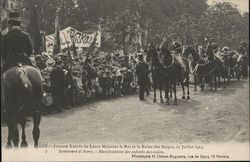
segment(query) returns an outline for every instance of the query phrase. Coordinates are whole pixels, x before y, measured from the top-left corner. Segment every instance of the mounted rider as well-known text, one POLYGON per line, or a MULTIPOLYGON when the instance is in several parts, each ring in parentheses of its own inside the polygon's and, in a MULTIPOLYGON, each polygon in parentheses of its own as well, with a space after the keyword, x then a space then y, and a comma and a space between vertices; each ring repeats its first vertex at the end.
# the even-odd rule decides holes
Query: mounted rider
POLYGON ((25 32, 20 29, 21 21, 20 16, 18 12, 14 11, 9 14, 9 18, 8 23, 10 27, 10 31, 5 35, 3 35, 2 40, 2 52, 1 56, 2 62, 1 69, 2 67, 1 74, 9 68, 18 63, 34 66, 30 60, 29 57, 32 55, 33 51, 30 38, 28 33, 25 32))
POLYGON ((219 51, 219 47, 216 43, 212 43, 212 48, 211 46, 212 54, 215 58, 216 58, 222 63, 224 64, 225 63, 223 59, 220 54, 221 54, 220 49, 219 51))
POLYGON ((181 43, 177 42, 173 42, 172 45, 172 47, 173 55, 175 59, 180 65, 184 71, 188 71, 187 70, 188 67, 186 67, 182 59, 182 48, 181 43))

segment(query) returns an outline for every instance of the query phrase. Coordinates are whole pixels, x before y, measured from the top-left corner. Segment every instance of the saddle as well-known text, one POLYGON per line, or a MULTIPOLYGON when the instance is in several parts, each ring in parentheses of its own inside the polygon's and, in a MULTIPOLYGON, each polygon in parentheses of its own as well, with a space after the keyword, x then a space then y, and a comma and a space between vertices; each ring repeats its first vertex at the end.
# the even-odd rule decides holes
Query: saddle
POLYGON ((40 71, 38 67, 33 63, 32 62, 25 53, 21 53, 16 55, 12 54, 12 55, 10 54, 8 58, 5 60, 1 66, 1 75, 7 70, 15 66, 22 67, 24 65, 28 65, 32 66, 40 71))

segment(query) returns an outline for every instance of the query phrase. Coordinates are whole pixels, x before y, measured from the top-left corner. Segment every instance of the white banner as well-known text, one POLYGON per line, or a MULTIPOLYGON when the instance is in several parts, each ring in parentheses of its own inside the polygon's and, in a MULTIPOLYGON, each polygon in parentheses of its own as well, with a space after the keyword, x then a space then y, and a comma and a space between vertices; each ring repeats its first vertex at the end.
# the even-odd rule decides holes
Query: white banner
MULTIPOLYGON (((68 27, 60 31, 61 47, 63 49, 67 48, 72 46, 74 40, 74 42, 76 47, 89 47, 91 44, 93 42, 95 33, 90 34, 86 34, 79 31, 71 27, 68 27)), ((54 34, 46 36, 46 50, 48 53, 52 53, 53 52, 54 42, 54 34)), ((101 33, 98 29, 97 34, 96 47, 100 47, 101 41, 101 33)))

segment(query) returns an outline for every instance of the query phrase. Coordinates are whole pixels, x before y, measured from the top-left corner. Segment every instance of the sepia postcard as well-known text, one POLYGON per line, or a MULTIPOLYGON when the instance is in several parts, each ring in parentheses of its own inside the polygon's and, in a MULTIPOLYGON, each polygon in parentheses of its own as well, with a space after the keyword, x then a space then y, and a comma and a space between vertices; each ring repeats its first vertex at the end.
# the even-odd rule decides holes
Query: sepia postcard
POLYGON ((0 46, 1 62, 1 145, 2 161, 7 162, 46 161, 234 161, 250 161, 249 127, 249 0, 243 0, 0 0, 1 40, 0 46))

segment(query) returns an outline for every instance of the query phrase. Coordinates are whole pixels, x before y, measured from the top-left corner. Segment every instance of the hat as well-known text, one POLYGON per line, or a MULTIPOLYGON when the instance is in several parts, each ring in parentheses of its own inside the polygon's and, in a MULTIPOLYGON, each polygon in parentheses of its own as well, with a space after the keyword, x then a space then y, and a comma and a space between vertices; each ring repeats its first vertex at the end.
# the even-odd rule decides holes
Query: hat
POLYGON ((22 21, 19 13, 20 12, 14 11, 9 13, 9 17, 8 21, 12 21, 21 22, 22 21))
POLYGON ((138 54, 138 59, 141 60, 144 58, 143 54, 141 53, 138 54))
POLYGON ((228 51, 229 49, 230 48, 226 46, 222 48, 221 51, 228 51))
POLYGON ((54 66, 55 62, 55 60, 51 58, 47 60, 46 63, 47 66, 54 66))
POLYGON ((35 58, 36 62, 37 60, 41 61, 42 60, 42 56, 40 55, 36 55, 35 58))
POLYGON ((59 59, 59 60, 56 61, 56 65, 59 65, 63 63, 63 61, 59 59))

